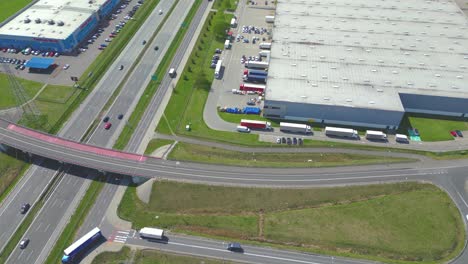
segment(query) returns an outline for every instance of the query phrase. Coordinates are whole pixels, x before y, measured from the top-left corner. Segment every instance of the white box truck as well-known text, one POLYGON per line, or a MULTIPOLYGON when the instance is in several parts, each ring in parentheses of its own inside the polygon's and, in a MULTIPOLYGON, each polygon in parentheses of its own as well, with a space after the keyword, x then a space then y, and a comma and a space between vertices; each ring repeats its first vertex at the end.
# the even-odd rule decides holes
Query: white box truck
POLYGON ((275 16, 265 16, 265 21, 268 23, 273 23, 275 18, 275 16))
POLYGON ((269 49, 267 50, 271 49, 271 43, 260 43, 259 46, 260 49, 269 49))
POLYGON ((230 27, 233 28, 235 28, 237 26, 237 22, 236 18, 232 18, 230 23, 230 27))
POLYGON ((145 227, 139 231, 139 233, 140 237, 145 238, 155 239, 159 239, 160 240, 164 238, 164 230, 155 228, 145 227))
POLYGON ((226 49, 230 49, 230 44, 231 46, 230 41, 231 40, 225 40, 224 48, 226 49))
POLYGON ((287 132, 298 133, 302 133, 306 134, 311 133, 311 127, 308 125, 304 124, 290 123, 284 122, 280 122, 280 131, 287 132))
POLYGON ((326 127, 325 130, 325 134, 328 136, 344 137, 351 138, 358 138, 358 134, 357 130, 346 128, 330 127, 326 127))
POLYGON ((366 139, 375 140, 385 140, 387 139, 387 135, 384 133, 380 131, 367 130, 366 133, 366 139))
POLYGON ((169 75, 172 79, 173 78, 176 76, 176 72, 175 68, 171 68, 169 71, 169 75))
POLYGON ((259 56, 262 57, 268 57, 270 55, 270 51, 268 50, 263 50, 259 52, 259 56))
POLYGON ((218 60, 214 74, 216 79, 220 79, 221 75, 222 65, 222 60, 218 60))
POLYGON ((395 136, 395 140, 398 142, 404 143, 408 143, 409 141, 407 136, 402 134, 396 134, 395 136))

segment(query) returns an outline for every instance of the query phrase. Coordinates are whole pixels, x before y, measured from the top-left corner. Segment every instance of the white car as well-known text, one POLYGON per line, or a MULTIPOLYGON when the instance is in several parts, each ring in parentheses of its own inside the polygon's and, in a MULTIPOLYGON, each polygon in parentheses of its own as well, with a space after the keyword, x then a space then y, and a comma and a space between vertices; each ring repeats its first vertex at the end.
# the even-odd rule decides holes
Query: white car
POLYGON ((107 38, 106 37, 105 42, 111 42, 113 40, 111 38, 107 38))
POLYGON ((159 10, 159 13, 160 15, 163 14, 163 10, 159 10))
POLYGON ((64 70, 66 70, 71 66, 69 64, 65 64, 63 67, 64 70))

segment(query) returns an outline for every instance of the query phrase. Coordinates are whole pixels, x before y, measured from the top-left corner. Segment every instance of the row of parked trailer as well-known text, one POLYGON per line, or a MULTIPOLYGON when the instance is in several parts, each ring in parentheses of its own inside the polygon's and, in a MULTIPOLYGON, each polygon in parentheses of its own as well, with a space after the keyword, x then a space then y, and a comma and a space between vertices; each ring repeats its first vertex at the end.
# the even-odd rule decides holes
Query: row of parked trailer
MULTIPOLYGON (((240 132, 250 132, 251 129, 260 130, 272 130, 271 123, 267 121, 253 120, 242 119, 239 126, 236 128, 240 132)), ((351 128, 329 127, 325 127, 325 135, 332 137, 338 137, 355 139, 359 139, 359 135, 357 130, 351 128)), ((308 134, 312 133, 311 126, 305 124, 301 124, 284 122, 280 122, 280 131, 284 132, 293 133, 297 133, 308 134)), ((387 141, 387 134, 381 131, 367 130, 365 136, 366 139, 370 140, 387 141)), ((395 138, 397 142, 409 142, 407 136, 402 134, 396 134, 395 138)))

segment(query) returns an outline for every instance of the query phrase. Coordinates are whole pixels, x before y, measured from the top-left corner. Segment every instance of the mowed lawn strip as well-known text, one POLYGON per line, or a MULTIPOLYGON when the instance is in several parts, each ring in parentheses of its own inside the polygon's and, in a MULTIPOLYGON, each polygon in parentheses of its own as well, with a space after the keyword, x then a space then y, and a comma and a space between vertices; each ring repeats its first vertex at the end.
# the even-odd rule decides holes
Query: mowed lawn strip
POLYGON ((103 252, 98 255, 93 259, 92 264, 114 264, 129 263, 129 261, 133 260, 131 263, 138 264, 184 264, 188 263, 221 264, 228 264, 235 263, 229 261, 188 256, 165 253, 154 250, 145 249, 141 250, 132 250, 128 247, 123 247, 120 251, 116 252, 103 252))
POLYGON ((427 263, 436 263, 445 261, 457 255, 462 250, 465 233, 463 223, 457 209, 445 192, 430 184, 404 183, 326 188, 286 189, 225 187, 161 181, 155 183, 149 204, 145 204, 138 200, 134 186, 128 189, 119 207, 119 215, 123 218, 131 221, 136 229, 145 226, 154 226, 190 234, 212 236, 228 240, 249 241, 253 243, 265 242, 270 245, 314 252, 364 258, 393 263, 407 263, 412 260, 423 260, 427 263))
POLYGON ((318 167, 335 166, 358 165, 384 163, 407 162, 413 161, 412 159, 378 156, 374 155, 349 154, 345 153, 287 153, 271 152, 267 153, 253 152, 241 152, 201 145, 193 144, 182 142, 178 142, 168 156, 168 158, 173 160, 190 161, 215 164, 234 165, 240 165, 250 167, 318 167))

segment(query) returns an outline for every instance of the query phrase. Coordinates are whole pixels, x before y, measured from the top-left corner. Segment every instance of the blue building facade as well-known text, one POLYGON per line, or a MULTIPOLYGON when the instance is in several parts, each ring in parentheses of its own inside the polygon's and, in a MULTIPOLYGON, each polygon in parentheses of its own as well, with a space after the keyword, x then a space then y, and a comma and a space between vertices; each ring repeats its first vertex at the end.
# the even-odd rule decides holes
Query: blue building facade
POLYGON ((69 36, 64 39, 46 38, 0 34, 0 48, 7 48, 24 49, 29 47, 35 50, 60 52, 61 53, 69 53, 75 50, 80 43, 86 40, 87 37, 98 27, 99 23, 109 15, 120 2, 122 0, 108 0, 102 5, 98 11, 91 14, 85 22, 84 22, 72 32, 69 36))

